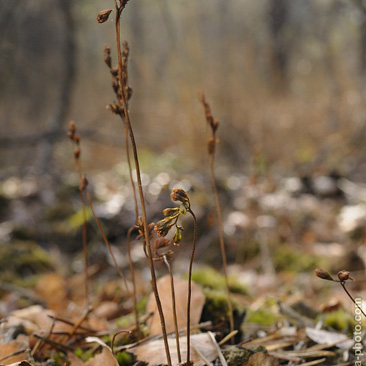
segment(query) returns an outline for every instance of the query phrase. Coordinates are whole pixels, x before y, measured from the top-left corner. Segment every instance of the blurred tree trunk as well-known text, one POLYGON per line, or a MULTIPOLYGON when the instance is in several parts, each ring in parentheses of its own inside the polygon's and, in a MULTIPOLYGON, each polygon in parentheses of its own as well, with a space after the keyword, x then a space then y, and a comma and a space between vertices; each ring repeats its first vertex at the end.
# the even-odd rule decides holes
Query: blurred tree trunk
POLYGON ((286 37, 286 29, 288 17, 288 0, 270 0, 269 7, 269 17, 271 36, 271 44, 272 48, 271 53, 271 70, 273 81, 274 88, 280 91, 285 89, 287 85, 288 57, 288 43, 286 37))
POLYGON ((39 173, 44 173, 50 170, 52 166, 52 162, 54 146, 57 139, 62 131, 63 127, 70 105, 75 76, 75 68, 76 60, 75 55, 76 51, 75 42, 75 26, 72 9, 72 0, 58 0, 59 7, 64 24, 64 47, 63 58, 59 64, 62 69, 63 67, 63 76, 60 82, 60 95, 54 109, 54 115, 47 121, 45 129, 47 137, 44 141, 39 144, 38 169, 39 173))
POLYGON ((360 67, 363 78, 366 74, 366 2, 363 0, 355 0, 356 4, 358 7, 362 15, 362 20, 360 23, 360 67))

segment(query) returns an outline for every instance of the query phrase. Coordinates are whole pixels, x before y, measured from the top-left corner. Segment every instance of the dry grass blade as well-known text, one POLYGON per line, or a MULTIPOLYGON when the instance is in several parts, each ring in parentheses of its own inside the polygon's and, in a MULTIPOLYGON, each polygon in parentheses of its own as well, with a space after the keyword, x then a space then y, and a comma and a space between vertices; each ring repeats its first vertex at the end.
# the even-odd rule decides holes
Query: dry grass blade
POLYGON ((209 331, 208 334, 217 352, 219 358, 221 362, 222 366, 228 366, 225 358, 222 353, 220 348, 217 342, 213 333, 209 331))

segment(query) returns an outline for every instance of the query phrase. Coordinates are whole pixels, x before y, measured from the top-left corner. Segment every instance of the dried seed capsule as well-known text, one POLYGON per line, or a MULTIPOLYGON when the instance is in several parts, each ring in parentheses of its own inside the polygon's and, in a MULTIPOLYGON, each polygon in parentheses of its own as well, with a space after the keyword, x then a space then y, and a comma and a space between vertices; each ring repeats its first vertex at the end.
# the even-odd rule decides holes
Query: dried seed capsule
POLYGON ((170 196, 173 201, 179 201, 183 203, 188 202, 189 200, 187 193, 182 189, 180 188, 174 188, 170 196))
POLYGON ((351 281, 355 280, 351 277, 350 278, 350 273, 347 271, 343 270, 339 272, 338 273, 338 277, 341 282, 344 282, 348 280, 353 280, 351 281))
POLYGON ((111 69, 111 50, 109 46, 104 46, 104 60, 108 67, 111 69))
POLYGON ((111 12, 113 11, 111 10, 102 10, 104 11, 100 11, 97 15, 97 19, 98 23, 103 23, 107 21, 111 12))
POLYGON ((320 278, 325 280, 334 281, 334 280, 330 275, 329 273, 322 269, 318 268, 314 270, 316 271, 315 272, 316 276, 320 278))
POLYGON ((80 148, 76 147, 74 150, 74 157, 75 159, 79 159, 81 152, 80 148))

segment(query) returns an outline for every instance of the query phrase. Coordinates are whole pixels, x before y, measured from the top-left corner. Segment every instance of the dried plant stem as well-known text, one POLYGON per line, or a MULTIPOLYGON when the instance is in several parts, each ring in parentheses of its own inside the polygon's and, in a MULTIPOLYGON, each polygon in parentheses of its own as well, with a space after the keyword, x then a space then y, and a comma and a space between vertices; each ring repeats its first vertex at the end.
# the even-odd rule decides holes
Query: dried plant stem
POLYGON ((138 206, 136 188, 133 177, 132 172, 131 159, 130 155, 129 140, 128 136, 129 134, 128 127, 126 121, 122 121, 124 122, 125 134, 125 144, 127 161, 129 169, 129 176, 133 192, 135 215, 136 222, 137 222, 138 214, 138 206))
POLYGON ((349 292, 345 286, 345 282, 343 282, 341 281, 340 283, 344 290, 348 296, 359 310, 360 310, 362 314, 366 317, 366 315, 364 311, 362 309, 356 302, 352 295, 349 292))
POLYGON ((116 269, 120 277, 124 284, 127 295, 129 292, 128 285, 126 279, 121 270, 114 255, 110 244, 109 241, 106 236, 100 221, 96 214, 93 204, 91 196, 87 189, 85 189, 87 198, 93 215, 95 219, 100 232, 106 245, 111 256, 116 269))
POLYGON ((90 305, 83 313, 74 325, 72 329, 69 333, 66 338, 66 340, 69 340, 75 333, 79 328, 84 321, 93 310, 93 309, 90 305))
MULTIPOLYGON (((132 259, 131 250, 131 233, 136 228, 134 224, 128 231, 126 240, 127 242, 127 247, 129 264, 132 284, 133 288, 133 298, 135 318, 135 322, 136 330, 139 331, 139 325, 137 305, 137 298, 136 283, 134 267, 132 259)), ((129 175, 133 193, 135 212, 135 223, 137 223, 138 215, 138 209, 137 196, 135 184, 133 179, 131 161, 129 144, 128 131, 128 127, 126 121, 125 122, 122 117, 125 133, 125 142, 126 154, 129 170, 129 175)))
POLYGON ((117 332, 113 335, 111 343, 111 345, 112 354, 114 354, 114 347, 115 339, 119 334, 123 333, 127 333, 129 336, 131 333, 131 331, 129 330, 121 330, 117 332))
POLYGON ((119 84, 124 112, 132 147, 137 177, 138 189, 142 213, 142 217, 144 226, 144 234, 148 252, 148 258, 151 275, 152 286, 155 297, 160 318, 164 342, 168 366, 172 366, 168 342, 164 316, 162 307, 158 292, 155 271, 152 256, 152 250, 151 248, 149 234, 144 196, 142 188, 141 176, 137 150, 137 148, 130 120, 127 106, 127 102, 124 90, 124 85, 122 75, 122 59, 120 39, 120 15, 123 8, 118 7, 116 0, 114 0, 115 8, 116 12, 115 25, 117 49, 118 61, 118 68, 119 84))
POLYGON ((135 226, 131 226, 133 227, 130 227, 127 233, 126 242, 127 240, 127 249, 131 276, 133 291, 133 302, 134 306, 135 322, 136 330, 138 331, 140 327, 139 326, 139 319, 137 305, 137 297, 136 282, 134 266, 133 264, 131 252, 131 236, 132 232, 135 228, 135 226))
POLYGON ((196 248, 197 236, 197 220, 195 215, 191 209, 188 210, 188 212, 192 215, 194 222, 193 244, 192 249, 189 267, 188 286, 187 310, 187 365, 189 366, 190 364, 190 322, 191 306, 192 284, 192 272, 194 256, 196 248))
POLYGON ((180 363, 182 362, 180 349, 179 334, 178 324, 177 320, 176 303, 175 295, 174 280, 172 272, 171 267, 165 255, 162 258, 168 270, 170 278, 171 286, 172 299, 172 303, 174 322, 175 332, 177 349, 178 361, 180 363))
POLYGON ((84 278, 85 292, 85 299, 87 307, 88 307, 90 303, 89 296, 89 281, 88 268, 87 243, 87 228, 86 224, 87 220, 86 215, 86 210, 85 199, 83 194, 84 188, 82 182, 83 178, 82 176, 81 165, 79 159, 75 157, 75 166, 78 173, 80 182, 79 187, 80 199, 82 207, 83 220, 82 229, 83 256, 84 258, 84 272, 85 280, 84 278))
POLYGON ((212 184, 214 192, 215 199, 216 205, 216 210, 218 222, 219 239, 222 259, 223 269, 225 281, 225 287, 227 296, 227 300, 229 316, 230 328, 230 332, 234 332, 234 323, 233 310, 231 298, 230 293, 228 277, 227 264, 226 254, 224 241, 223 224, 221 207, 218 192, 217 185, 215 177, 214 158, 215 154, 209 154, 210 166, 210 172, 212 184))

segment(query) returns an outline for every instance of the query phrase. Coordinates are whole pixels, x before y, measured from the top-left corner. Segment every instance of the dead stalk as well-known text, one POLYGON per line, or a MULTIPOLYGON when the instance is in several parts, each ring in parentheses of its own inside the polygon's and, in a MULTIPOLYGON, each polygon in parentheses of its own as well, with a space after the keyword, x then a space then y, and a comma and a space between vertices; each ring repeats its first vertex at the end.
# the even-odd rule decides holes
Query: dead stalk
POLYGON ((225 288, 227 296, 228 301, 227 302, 228 306, 230 327, 230 332, 234 332, 234 323, 233 310, 230 293, 229 283, 228 279, 227 262, 225 247, 224 241, 223 224, 221 207, 219 199, 217 185, 215 177, 214 162, 214 154, 210 154, 210 172, 213 189, 215 198, 218 223, 219 238, 222 260, 224 277, 225 281, 225 288))
POLYGON ((190 261, 189 267, 188 286, 187 310, 187 365, 190 365, 190 322, 191 306, 192 284, 192 272, 194 256, 196 248, 197 236, 197 226, 198 228, 196 216, 190 208, 186 211, 188 212, 192 215, 194 222, 194 226, 193 243, 190 261))
POLYGON ((222 213, 221 206, 219 198, 217 184, 215 174, 215 164, 214 166, 215 159, 216 143, 217 141, 216 134, 219 124, 219 122, 213 118, 211 111, 210 105, 206 101, 205 97, 203 93, 199 93, 199 98, 204 107, 206 119, 211 129, 211 137, 208 142, 208 148, 210 171, 211 181, 214 193, 216 209, 218 224, 219 240, 222 259, 224 277, 225 279, 225 287, 227 296, 227 300, 229 316, 230 328, 230 332, 234 332, 234 323, 233 310, 228 279, 227 262, 224 239, 223 224, 222 213))
POLYGON ((148 254, 148 258, 152 282, 152 286, 155 297, 160 318, 164 342, 168 366, 172 366, 165 323, 161 302, 159 297, 154 266, 153 264, 152 253, 150 242, 144 196, 142 188, 141 176, 136 143, 130 120, 124 88, 124 85, 122 75, 122 59, 120 39, 120 17, 126 2, 120 2, 120 6, 117 5, 117 0, 114 0, 116 14, 115 21, 116 40, 117 44, 118 66, 119 88, 120 86, 121 99, 132 147, 137 177, 138 189, 140 200, 144 229, 144 233, 148 254))
POLYGON ((182 362, 180 349, 179 334, 178 324, 177 320, 176 303, 175 295, 174 280, 170 264, 166 257, 166 255, 163 255, 162 257, 165 264, 168 270, 170 278, 171 286, 172 299, 172 303, 174 322, 175 332, 177 349, 178 361, 180 363, 182 362))
POLYGON ((89 306, 89 282, 88 267, 87 244, 87 233, 86 220, 87 222, 86 213, 86 208, 84 196, 83 194, 84 188, 82 183, 83 179, 80 160, 80 156, 81 152, 80 147, 80 137, 76 133, 76 128, 75 123, 71 121, 69 124, 68 136, 71 140, 75 146, 74 150, 74 154, 75 168, 79 176, 79 191, 83 217, 82 232, 83 258, 84 256, 84 274, 85 278, 84 282, 85 286, 85 301, 87 306, 89 306))
POLYGON ((135 228, 135 226, 131 226, 133 227, 130 227, 127 233, 126 239, 127 243, 127 248, 129 264, 131 276, 133 291, 133 300, 134 306, 135 322, 136 330, 139 331, 139 319, 137 307, 137 296, 136 283, 134 267, 132 259, 131 250, 131 236, 132 232, 135 228))

